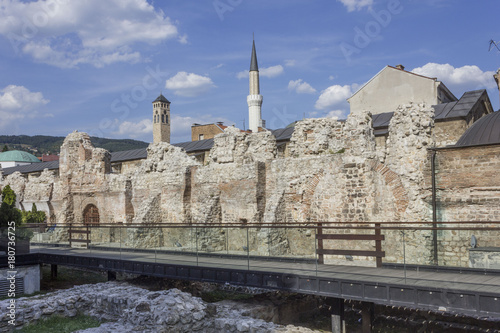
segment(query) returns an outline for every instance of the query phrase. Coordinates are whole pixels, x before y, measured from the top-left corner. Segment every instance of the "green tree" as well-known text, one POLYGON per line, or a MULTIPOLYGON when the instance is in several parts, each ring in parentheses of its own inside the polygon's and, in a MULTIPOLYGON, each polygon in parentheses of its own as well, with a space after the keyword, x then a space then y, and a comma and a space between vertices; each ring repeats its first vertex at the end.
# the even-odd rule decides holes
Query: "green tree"
POLYGON ((38 211, 35 202, 34 204, 33 202, 31 211, 23 211, 22 214, 22 222, 25 223, 43 223, 46 219, 46 213, 42 211, 38 211))
POLYGON ((9 149, 7 145, 4 145, 3 150, 2 148, 2 152, 10 151, 9 150, 9 149))
POLYGON ((4 187, 2 194, 2 202, 0 208, 0 227, 7 227, 9 222, 15 221, 16 226, 22 223, 22 215, 20 210, 15 207, 16 199, 16 195, 9 185, 4 187))

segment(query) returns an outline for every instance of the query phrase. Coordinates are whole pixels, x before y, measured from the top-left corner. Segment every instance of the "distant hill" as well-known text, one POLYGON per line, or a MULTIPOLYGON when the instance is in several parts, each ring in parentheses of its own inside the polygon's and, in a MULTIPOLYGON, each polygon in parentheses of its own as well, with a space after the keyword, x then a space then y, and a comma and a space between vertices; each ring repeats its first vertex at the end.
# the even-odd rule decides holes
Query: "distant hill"
MULTIPOLYGON (((60 148, 65 138, 66 137, 45 136, 39 135, 35 136, 17 135, 10 136, 6 135, 0 135, 0 153, 5 145, 7 145, 9 150, 20 150, 30 152, 36 156, 40 156, 43 154, 59 154, 60 148)), ((112 152, 136 149, 142 148, 146 148, 149 144, 145 142, 129 139, 108 139, 95 137, 91 137, 92 144, 96 147, 100 147, 112 152)))

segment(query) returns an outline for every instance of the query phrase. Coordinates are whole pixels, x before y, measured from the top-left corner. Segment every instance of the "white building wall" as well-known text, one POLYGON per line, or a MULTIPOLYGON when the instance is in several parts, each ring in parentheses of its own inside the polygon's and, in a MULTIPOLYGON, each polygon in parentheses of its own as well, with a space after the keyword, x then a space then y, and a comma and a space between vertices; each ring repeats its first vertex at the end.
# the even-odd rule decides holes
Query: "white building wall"
POLYGON ((27 165, 31 164, 32 163, 18 162, 11 161, 7 161, 5 162, 0 162, 0 167, 2 168, 6 168, 18 166, 27 165))
POLYGON ((363 87, 349 99, 351 113, 352 112, 367 110, 373 114, 377 114, 387 112, 392 112, 396 110, 398 106, 410 103, 424 103, 429 106, 438 104, 438 87, 440 82, 435 80, 417 75, 398 69, 390 67, 385 67, 381 72, 374 77, 363 87))

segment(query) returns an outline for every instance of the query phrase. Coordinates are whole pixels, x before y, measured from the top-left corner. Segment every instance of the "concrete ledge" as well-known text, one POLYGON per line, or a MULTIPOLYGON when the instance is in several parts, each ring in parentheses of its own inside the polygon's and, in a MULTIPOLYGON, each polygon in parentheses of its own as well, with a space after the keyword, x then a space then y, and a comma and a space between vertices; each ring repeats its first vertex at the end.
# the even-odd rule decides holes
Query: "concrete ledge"
POLYGON ((469 248, 469 266, 473 268, 500 269, 500 247, 480 247, 476 248, 469 248))

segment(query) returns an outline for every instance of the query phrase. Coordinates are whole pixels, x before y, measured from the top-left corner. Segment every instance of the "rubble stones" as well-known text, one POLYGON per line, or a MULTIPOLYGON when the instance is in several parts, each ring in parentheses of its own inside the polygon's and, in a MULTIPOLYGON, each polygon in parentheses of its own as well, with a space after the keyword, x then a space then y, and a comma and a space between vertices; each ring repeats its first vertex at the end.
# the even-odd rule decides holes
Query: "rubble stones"
MULTIPOLYGON (((205 303, 201 299, 175 289, 164 291, 150 291, 122 282, 109 282, 90 285, 83 285, 42 295, 31 297, 24 297, 16 300, 16 320, 19 328, 27 324, 56 315, 71 317, 81 313, 109 322, 102 324, 100 327, 77 331, 88 333, 108 332, 112 331, 119 332, 209 332, 314 332, 309 329, 290 326, 283 326, 250 317, 244 315, 242 309, 236 310, 223 305, 205 303)), ((10 300, 2 300, 0 304, 0 332, 7 332, 11 329, 7 324, 9 319, 7 308, 10 300)))

